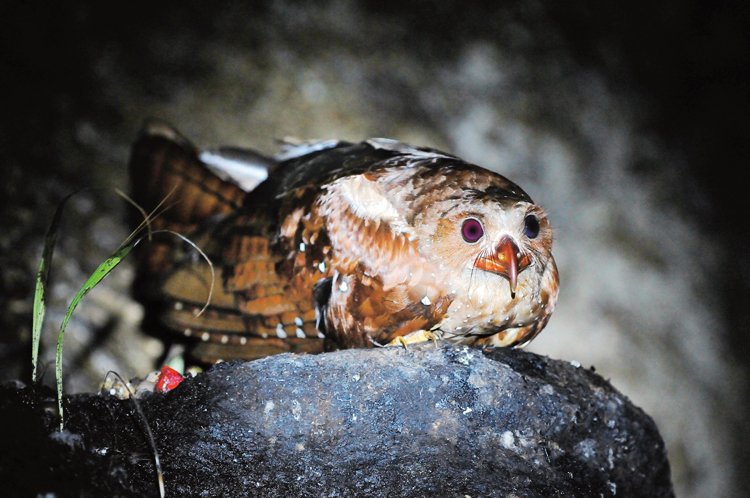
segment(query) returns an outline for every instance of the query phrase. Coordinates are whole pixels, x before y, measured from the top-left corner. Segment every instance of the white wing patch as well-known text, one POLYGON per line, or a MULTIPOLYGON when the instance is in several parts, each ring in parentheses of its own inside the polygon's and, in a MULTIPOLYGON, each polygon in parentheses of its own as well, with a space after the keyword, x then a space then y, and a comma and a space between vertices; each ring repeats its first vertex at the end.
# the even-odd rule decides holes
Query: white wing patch
POLYGON ((260 184, 268 178, 271 165, 268 159, 249 151, 233 148, 221 148, 201 151, 199 157, 211 171, 223 180, 228 181, 235 184, 248 193, 253 190, 260 184))

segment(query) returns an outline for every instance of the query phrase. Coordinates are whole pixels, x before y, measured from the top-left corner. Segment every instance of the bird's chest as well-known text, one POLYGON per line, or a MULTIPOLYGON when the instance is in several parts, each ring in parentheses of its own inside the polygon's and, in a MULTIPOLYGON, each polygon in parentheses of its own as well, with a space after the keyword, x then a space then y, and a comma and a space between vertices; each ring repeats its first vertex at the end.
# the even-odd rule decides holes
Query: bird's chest
POLYGON ((509 329, 526 327, 536 322, 544 313, 544 303, 534 282, 526 279, 521 280, 514 296, 512 297, 507 281, 501 277, 492 275, 483 275, 484 281, 479 283, 473 282, 469 285, 450 290, 455 297, 439 327, 445 334, 445 339, 457 342, 471 341, 476 336, 488 336, 509 329))

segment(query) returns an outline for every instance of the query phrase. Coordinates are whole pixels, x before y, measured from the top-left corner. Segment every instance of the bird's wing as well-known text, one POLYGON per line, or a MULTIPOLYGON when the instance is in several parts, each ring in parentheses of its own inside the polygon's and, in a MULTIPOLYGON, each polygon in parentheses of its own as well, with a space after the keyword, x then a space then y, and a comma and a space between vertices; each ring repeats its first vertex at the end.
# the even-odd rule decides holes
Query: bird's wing
MULTIPOLYGON (((131 196, 146 212, 158 211, 151 224, 152 231, 169 230, 187 237, 209 257, 211 265, 192 247, 173 235, 155 234, 152 241, 140 243, 136 251, 139 262, 134 292, 146 304, 152 326, 164 326, 184 336, 231 347, 215 354, 211 351, 198 353, 201 359, 210 360, 216 357, 257 357, 287 351, 319 351, 323 345, 314 327, 315 317, 311 298, 307 299, 309 309, 302 309, 284 293, 284 283, 274 271, 278 258, 270 246, 274 231, 274 195, 267 196, 263 177, 275 167, 276 162, 251 151, 232 148, 199 150, 170 126, 160 122, 150 122, 145 126, 133 148, 130 162, 131 196), (245 210, 247 189, 252 189, 254 202, 245 210)), ((134 215, 134 226, 141 221, 134 215)))

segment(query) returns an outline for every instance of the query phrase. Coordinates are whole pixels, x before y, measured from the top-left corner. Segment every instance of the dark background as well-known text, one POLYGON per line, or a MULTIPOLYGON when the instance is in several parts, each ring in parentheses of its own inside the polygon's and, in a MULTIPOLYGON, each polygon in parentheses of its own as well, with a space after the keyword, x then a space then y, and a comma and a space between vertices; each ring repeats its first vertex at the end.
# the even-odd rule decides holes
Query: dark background
MULTIPOLYGON (((712 297, 726 325, 711 339, 725 343, 726 360, 743 370, 749 359, 750 265, 745 182, 741 179, 749 165, 750 59, 748 6, 743 2, 662 1, 654 2, 453 2, 366 2, 353 6, 345 2, 226 4, 213 6, 197 1, 139 4, 6 2, 0 8, 3 24, 0 60, 3 88, 0 94, 0 148, 4 181, 0 183, 3 207, 0 217, 0 297, 3 379, 27 375, 29 303, 41 240, 57 203, 67 192, 93 185, 123 185, 128 182, 123 166, 138 125, 154 108, 169 109, 175 93, 217 76, 217 63, 201 49, 216 38, 258 58, 253 68, 259 72, 277 62, 262 55, 282 42, 294 48, 295 61, 325 57, 329 44, 343 45, 351 56, 403 50, 432 68, 457 60, 466 45, 479 40, 545 67, 565 59, 561 71, 590 71, 605 80, 608 90, 633 104, 632 124, 638 132, 655 140, 670 162, 633 164, 628 174, 644 178, 661 175, 660 168, 671 168, 673 200, 686 218, 696 221, 707 254, 720 262, 708 277, 709 286, 694 291, 712 297), (338 4, 379 36, 358 35, 358 27, 320 25, 316 10, 335 10, 338 4), (104 88, 134 88, 139 100, 117 100, 118 93, 104 88)), ((74 280, 110 250, 127 231, 121 222, 122 208, 110 193, 96 191, 74 204, 60 248, 61 262, 72 260, 73 270, 61 265, 53 275, 61 281, 74 280)), ((384 59, 386 66, 371 71, 372 99, 384 118, 402 120, 401 131, 416 123, 428 127, 438 117, 409 102, 418 97, 404 80, 390 76, 389 59, 384 59), (393 95, 404 105, 393 107, 393 95)), ((221 133, 210 130, 222 116, 196 115, 191 123, 174 123, 218 141, 221 133)), ((747 453, 740 437, 736 447, 727 449, 734 456, 737 475, 748 475, 747 453)), ((679 490, 698 496, 700 476, 687 472, 679 490)), ((96 322, 93 344, 117 326, 106 317, 96 322)), ((264 95, 251 79, 239 99, 262 100, 264 95)), ((537 111, 551 127, 564 121, 553 107, 537 111)), ((746 380, 732 380, 739 399, 747 399, 746 380)), ((535 74, 533 64, 528 76, 532 85, 543 85, 544 71, 535 74)), ((84 363, 94 346, 75 354, 78 364, 84 363)), ((743 405, 734 407, 740 420, 750 411, 743 405)), ((58 288, 60 300, 71 295, 70 287, 58 288)), ((670 224, 670 218, 653 217, 652 224, 670 224)), ((383 127, 372 132, 393 135, 395 131, 383 127)), ((214 89, 220 101, 223 88, 214 89)), ((742 424, 725 430, 743 430, 742 424)))

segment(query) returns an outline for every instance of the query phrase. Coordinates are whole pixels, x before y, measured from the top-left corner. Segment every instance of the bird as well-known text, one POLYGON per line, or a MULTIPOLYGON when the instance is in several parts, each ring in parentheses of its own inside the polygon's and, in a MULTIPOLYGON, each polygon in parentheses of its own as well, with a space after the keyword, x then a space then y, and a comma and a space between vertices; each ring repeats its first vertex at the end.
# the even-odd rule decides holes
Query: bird
POLYGON ((204 362, 232 359, 253 359, 284 352, 315 353, 339 349, 374 347, 434 340, 488 347, 523 347, 543 330, 554 311, 559 289, 559 274, 552 254, 553 232, 547 212, 516 184, 501 175, 442 151, 383 138, 352 142, 338 140, 286 141, 274 157, 241 147, 198 148, 166 121, 148 120, 133 144, 129 164, 132 201, 141 207, 139 213, 153 212, 149 224, 153 240, 139 245, 134 293, 146 306, 149 323, 191 343, 193 357, 204 362))

